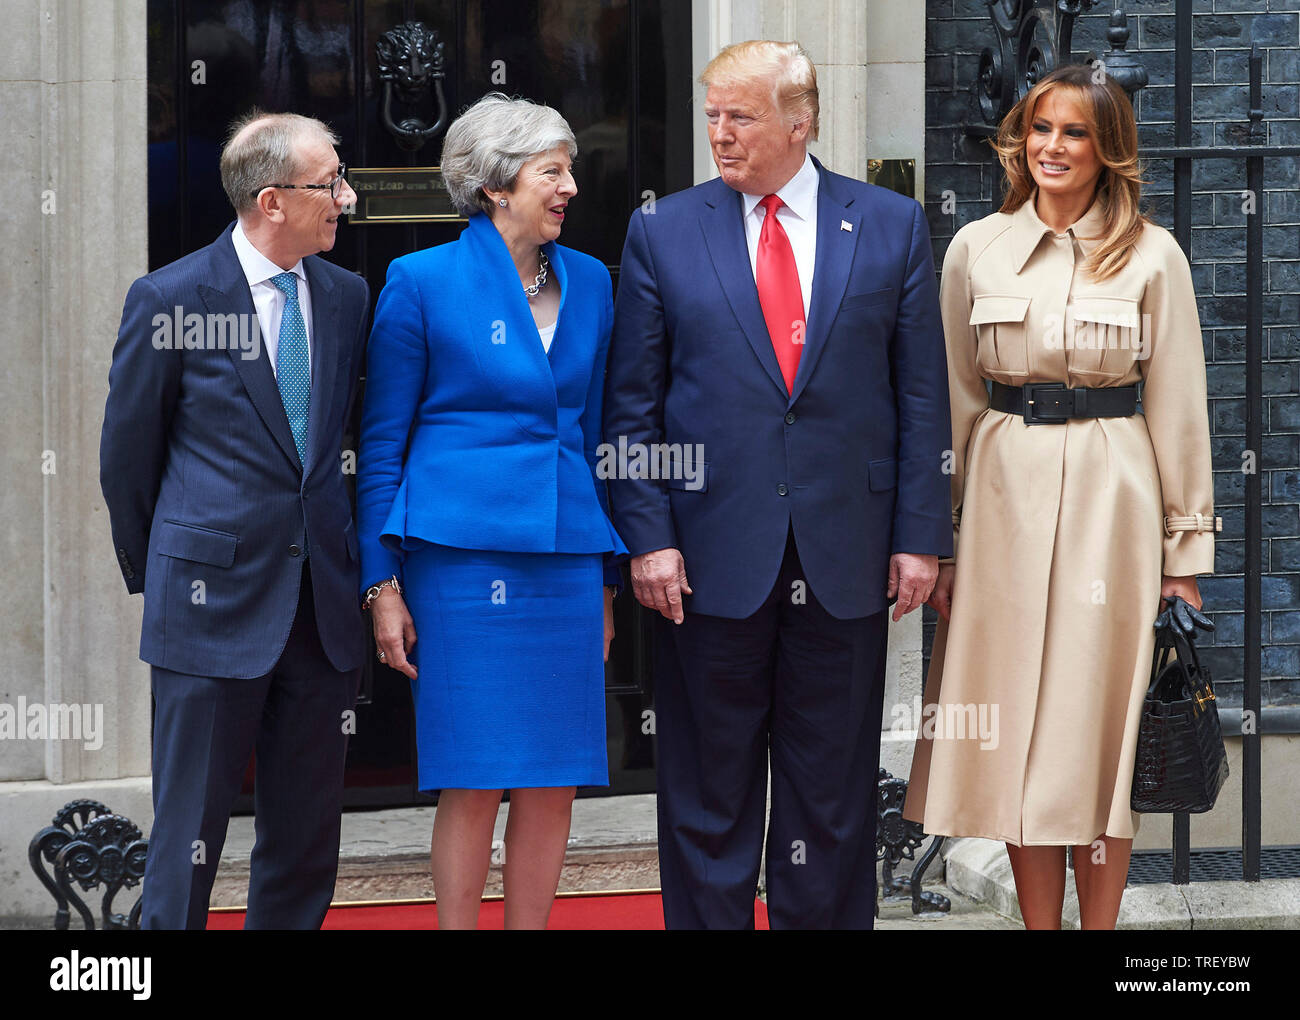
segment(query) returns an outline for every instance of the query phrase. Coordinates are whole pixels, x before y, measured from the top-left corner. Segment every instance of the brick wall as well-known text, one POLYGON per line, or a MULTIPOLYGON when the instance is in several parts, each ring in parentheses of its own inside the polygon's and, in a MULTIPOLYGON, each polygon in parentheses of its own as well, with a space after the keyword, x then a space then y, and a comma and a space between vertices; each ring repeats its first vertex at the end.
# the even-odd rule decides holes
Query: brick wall
MULTIPOLYGON (((1226 702, 1239 704, 1243 671, 1245 374, 1245 220, 1242 193, 1246 185, 1244 161, 1213 160, 1193 163, 1192 264, 1206 354, 1217 511, 1225 525, 1216 545, 1216 574, 1201 580, 1201 592, 1218 628, 1205 652, 1226 702)), ((1256 206, 1264 214, 1265 286, 1264 443, 1258 462, 1263 473, 1263 694, 1265 703, 1300 703, 1300 373, 1300 166, 1290 157, 1265 164, 1265 194, 1256 206)), ((1244 144, 1249 100, 1248 58, 1252 38, 1264 49, 1263 101, 1269 145, 1300 145, 1300 0, 1194 0, 1193 143, 1244 144)), ((938 265, 955 230, 989 213, 1001 175, 986 144, 962 131, 980 51, 997 39, 984 0, 927 0, 926 91, 926 206, 938 265), (955 214, 943 213, 946 191, 956 196, 955 214)), ((1141 57, 1150 79, 1136 101, 1141 145, 1174 144, 1174 0, 1128 0, 1129 51, 1141 57)), ((1169 159, 1148 162, 1146 197, 1153 219, 1173 228, 1173 169, 1169 159)), ((1074 53, 1105 52, 1110 4, 1075 22, 1074 53)), ((924 634, 927 667, 935 613, 927 607, 924 634)))

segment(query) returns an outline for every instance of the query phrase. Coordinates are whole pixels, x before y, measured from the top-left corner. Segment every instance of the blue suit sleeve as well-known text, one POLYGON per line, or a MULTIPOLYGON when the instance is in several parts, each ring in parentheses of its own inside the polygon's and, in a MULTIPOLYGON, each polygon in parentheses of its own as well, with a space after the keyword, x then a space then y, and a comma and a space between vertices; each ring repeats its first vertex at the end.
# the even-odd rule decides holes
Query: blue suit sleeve
POLYGON ((122 320, 112 358, 100 451, 100 482, 109 514, 115 548, 129 593, 144 591, 149 536, 166 460, 170 424, 179 395, 182 370, 181 352, 170 348, 156 349, 152 343, 155 316, 173 314, 156 285, 146 277, 136 280, 126 295, 122 320))
POLYGON ((914 205, 911 244, 891 353, 891 362, 898 412, 898 490, 893 527, 892 553, 931 554, 946 557, 952 554, 950 477, 943 472, 944 455, 951 441, 946 355, 929 232, 920 204, 914 205))
POLYGON ((422 397, 428 363, 428 350, 419 287, 413 275, 397 260, 390 265, 387 280, 379 298, 368 345, 366 379, 359 447, 357 486, 357 526, 361 565, 361 591, 392 574, 401 578, 401 556, 379 540, 402 481, 408 437, 422 397))
MULTIPOLYGON (((632 214, 622 255, 619 292, 615 308, 605 395, 604 433, 606 442, 616 445, 624 437, 629 448, 642 443, 648 448, 663 441, 665 402, 670 352, 662 303, 645 226, 646 214, 638 210, 632 214)), ((616 478, 609 485, 613 522, 631 555, 675 547, 677 542, 666 488, 661 480, 616 478)))
MULTIPOLYGON (((585 455, 590 467, 597 495, 602 511, 608 516, 610 511, 606 480, 601 477, 598 468, 604 391, 611 330, 613 319, 612 285, 607 271, 602 271, 603 295, 602 325, 583 413, 580 419, 585 455)), ((605 555, 603 583, 607 586, 620 587, 621 575, 617 565, 624 557, 616 552, 605 555)))

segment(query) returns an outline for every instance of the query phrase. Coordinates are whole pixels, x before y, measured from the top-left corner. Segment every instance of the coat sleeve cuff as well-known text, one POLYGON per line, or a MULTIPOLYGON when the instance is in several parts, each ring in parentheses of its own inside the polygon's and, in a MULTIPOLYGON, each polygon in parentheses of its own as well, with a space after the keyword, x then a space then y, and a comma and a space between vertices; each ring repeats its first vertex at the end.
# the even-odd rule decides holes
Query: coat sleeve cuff
POLYGON ((608 587, 614 587, 617 594, 622 585, 621 572, 617 564, 612 557, 607 556, 603 571, 604 575, 603 584, 608 587))
POLYGON ((360 595, 363 600, 365 593, 369 588, 395 575, 400 582, 404 583, 401 558, 381 543, 375 542, 372 547, 363 550, 360 595))
POLYGON ((1222 520, 1218 516, 1198 514, 1164 517, 1163 563, 1162 571, 1165 576, 1188 576, 1214 573, 1214 534, 1222 529, 1222 520))
POLYGON ((949 556, 952 551, 950 544, 948 524, 936 516, 925 517, 914 514, 905 516, 895 516, 891 553, 911 553, 921 555, 949 556))

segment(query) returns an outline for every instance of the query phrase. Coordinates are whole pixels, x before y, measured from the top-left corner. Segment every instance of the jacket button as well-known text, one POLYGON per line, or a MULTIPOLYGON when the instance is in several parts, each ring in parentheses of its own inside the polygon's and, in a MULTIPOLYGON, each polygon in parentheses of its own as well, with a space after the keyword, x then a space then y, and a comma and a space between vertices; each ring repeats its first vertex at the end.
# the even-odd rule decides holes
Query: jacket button
POLYGON ((134 579, 136 573, 128 566, 125 571, 125 575, 127 579, 134 579))
POLYGON ((780 483, 777 487, 777 491, 778 495, 783 496, 788 495, 788 486, 784 483, 780 483))
POLYGON ((788 412, 785 416, 784 420, 786 425, 791 425, 795 423, 796 419, 796 415, 792 412, 788 412))
POLYGON ((288 552, 291 557, 296 557, 301 555, 301 548, 296 544, 291 544, 288 549, 288 552))

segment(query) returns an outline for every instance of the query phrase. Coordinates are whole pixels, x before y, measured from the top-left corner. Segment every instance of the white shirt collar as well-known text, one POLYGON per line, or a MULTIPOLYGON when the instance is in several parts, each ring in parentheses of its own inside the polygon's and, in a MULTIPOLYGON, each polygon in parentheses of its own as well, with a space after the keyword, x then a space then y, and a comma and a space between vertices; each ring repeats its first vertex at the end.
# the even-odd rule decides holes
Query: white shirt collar
MULTIPOLYGON (((809 219, 815 214, 819 176, 810 156, 806 153, 803 164, 793 177, 780 189, 775 193, 792 213, 805 221, 809 219)), ((764 196, 753 195, 742 193, 743 209, 745 217, 751 215, 764 196)))
MULTIPOLYGON (((242 223, 237 221, 232 233, 232 242, 237 256, 250 287, 267 282, 285 271, 270 260, 258 250, 248 238, 242 228, 242 223)), ((305 270, 301 259, 289 270, 306 282, 305 270)))

